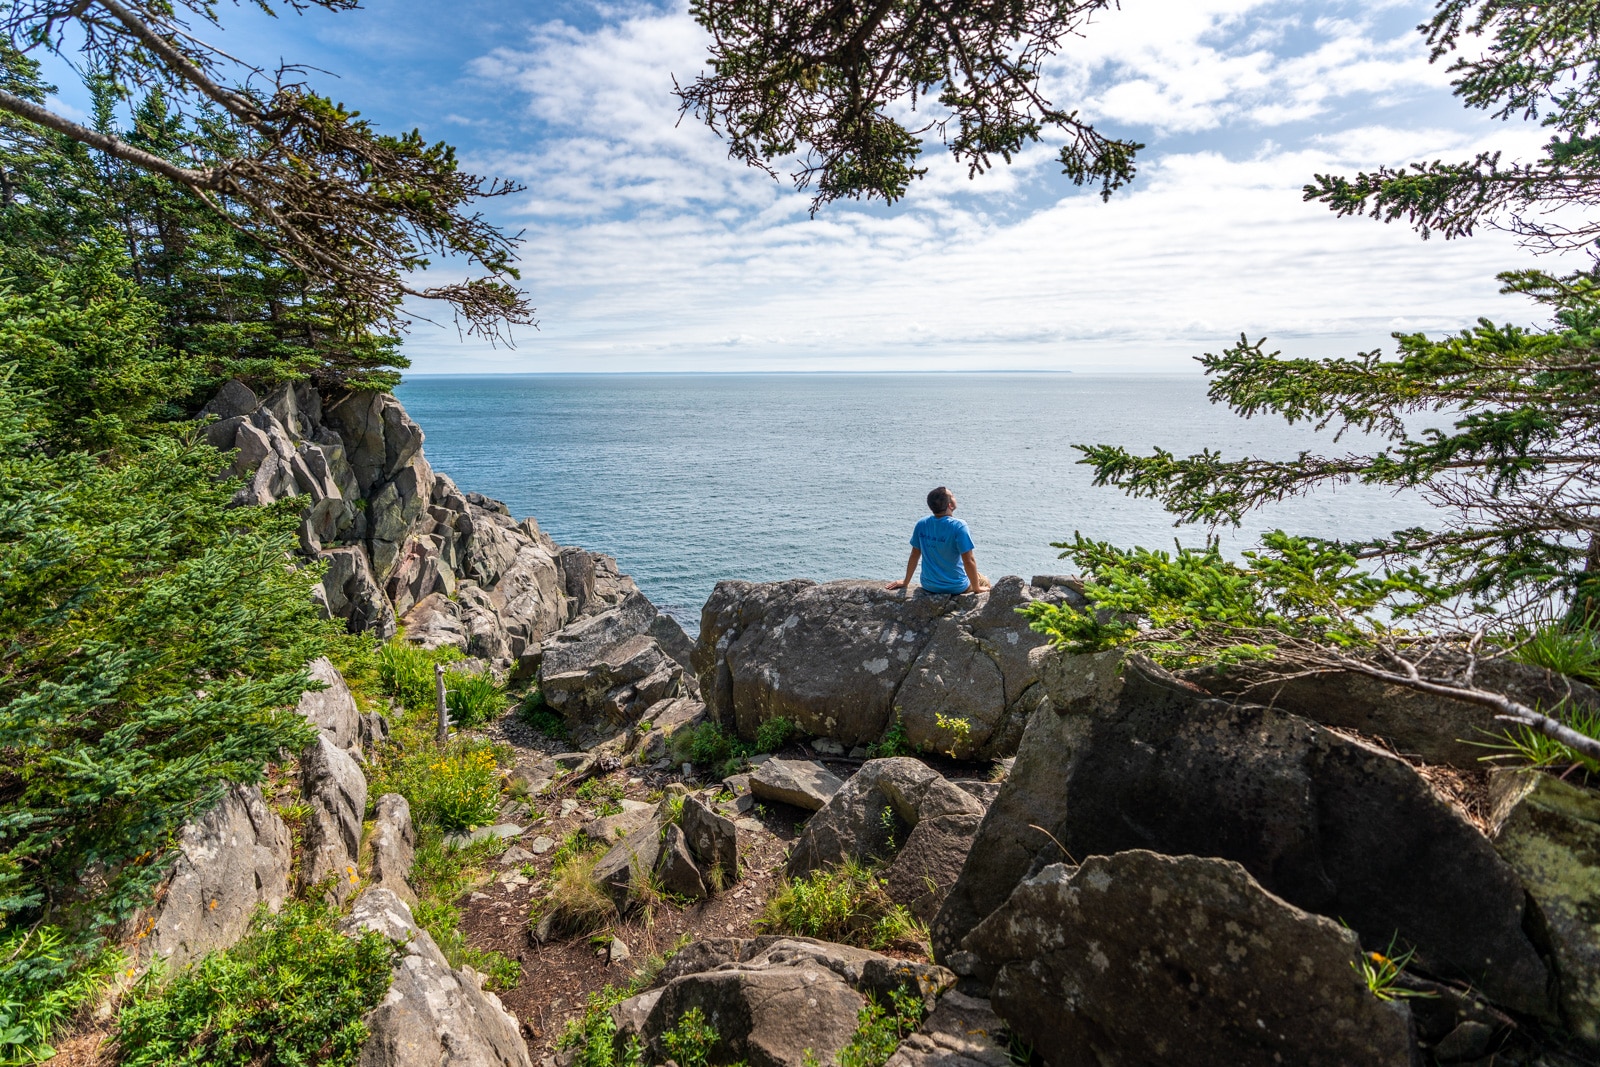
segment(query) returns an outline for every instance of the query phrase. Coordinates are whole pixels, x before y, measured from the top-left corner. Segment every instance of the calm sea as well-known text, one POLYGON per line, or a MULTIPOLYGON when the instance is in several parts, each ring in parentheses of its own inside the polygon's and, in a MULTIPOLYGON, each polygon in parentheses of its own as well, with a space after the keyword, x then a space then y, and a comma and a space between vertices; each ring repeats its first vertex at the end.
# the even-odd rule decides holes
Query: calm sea
MULTIPOLYGON (((505 501, 516 516, 533 515, 558 542, 613 554, 652 600, 696 631, 700 607, 718 579, 897 578, 904 572, 911 526, 925 513, 924 496, 936 484, 950 486, 976 541, 979 566, 986 575, 1062 573, 1070 567, 1049 544, 1077 532, 1123 545, 1171 546, 1175 535, 1198 544, 1204 529, 1176 529, 1157 504, 1093 486, 1071 443, 1107 442, 1142 450, 1158 445, 1183 455, 1209 446, 1227 453, 1292 457, 1304 449, 1343 450, 1324 436, 1268 418, 1244 420, 1206 402, 1202 376, 983 374, 714 375, 675 374, 418 377, 395 392, 425 431, 428 458, 461 486, 505 501)), ((1427 505, 1358 485, 1279 505, 1224 538, 1236 550, 1273 527, 1328 536, 1372 535, 1428 522, 1427 505)))

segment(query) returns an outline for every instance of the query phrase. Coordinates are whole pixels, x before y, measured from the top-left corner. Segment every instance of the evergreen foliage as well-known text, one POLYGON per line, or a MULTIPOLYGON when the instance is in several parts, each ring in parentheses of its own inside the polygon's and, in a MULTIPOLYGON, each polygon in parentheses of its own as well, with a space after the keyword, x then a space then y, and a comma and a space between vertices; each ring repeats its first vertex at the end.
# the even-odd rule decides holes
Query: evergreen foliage
POLYGON ((1040 0, 948 6, 921 0, 818 6, 786 0, 694 0, 690 12, 711 37, 710 72, 677 91, 683 108, 729 139, 729 155, 776 176, 775 162, 798 154, 796 185, 816 188, 812 211, 839 198, 898 200, 927 169, 916 165, 925 135, 938 136, 973 176, 1013 157, 1054 129, 1067 137, 1058 157, 1064 172, 1076 185, 1097 184, 1104 198, 1133 179, 1139 143, 1105 137, 1077 115, 1052 104, 1039 91, 1040 67, 1097 14, 1113 6, 1112 0, 1040 0), (938 108, 918 124, 904 115, 932 102, 938 108))
POLYGON ((162 975, 149 973, 126 999, 117 1022, 122 1067, 251 1067, 257 1064, 342 1067, 355 1064, 368 1032, 361 1018, 382 1000, 389 987, 396 949, 384 935, 370 930, 353 939, 337 930, 337 914, 321 904, 290 902, 278 916, 261 915, 257 932, 226 951, 213 953, 163 986, 162 975))

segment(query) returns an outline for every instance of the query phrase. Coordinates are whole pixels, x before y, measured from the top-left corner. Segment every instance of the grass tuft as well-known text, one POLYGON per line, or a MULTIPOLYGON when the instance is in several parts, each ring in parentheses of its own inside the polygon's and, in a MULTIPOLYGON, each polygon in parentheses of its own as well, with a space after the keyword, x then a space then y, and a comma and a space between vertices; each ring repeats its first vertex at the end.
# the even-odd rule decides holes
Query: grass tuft
POLYGON ((766 932, 795 934, 876 949, 896 947, 927 951, 928 930, 903 906, 892 901, 878 873, 857 861, 848 860, 840 866, 781 883, 769 899, 758 925, 766 932))

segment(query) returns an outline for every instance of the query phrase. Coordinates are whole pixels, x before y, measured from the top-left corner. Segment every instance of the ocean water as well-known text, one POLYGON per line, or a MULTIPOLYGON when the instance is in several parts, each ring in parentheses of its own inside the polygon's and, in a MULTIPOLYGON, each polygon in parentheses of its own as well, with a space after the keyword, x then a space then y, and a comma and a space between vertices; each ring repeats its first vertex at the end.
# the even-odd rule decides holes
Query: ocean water
MULTIPOLYGON (((613 555, 652 600, 696 632, 701 606, 719 579, 899 578, 905 569, 911 526, 926 513, 925 493, 941 483, 953 491, 974 537, 979 568, 989 577, 1069 572, 1051 544, 1079 531, 1095 539, 1157 547, 1202 542, 1205 528, 1175 528, 1158 504, 1094 486, 1074 443, 1116 443, 1141 451, 1160 445, 1182 455, 1210 447, 1231 455, 1296 456, 1301 450, 1340 451, 1360 445, 1269 418, 1241 419, 1206 402, 1203 376, 1032 374, 667 374, 631 375, 428 376, 410 379, 395 391, 425 433, 429 460, 462 487, 505 501, 518 518, 531 514, 556 541, 613 555)), ((1238 551, 1272 528, 1330 536, 1367 536, 1430 522, 1430 507, 1413 496, 1360 486, 1347 486, 1278 505, 1223 533, 1225 548, 1238 551)))

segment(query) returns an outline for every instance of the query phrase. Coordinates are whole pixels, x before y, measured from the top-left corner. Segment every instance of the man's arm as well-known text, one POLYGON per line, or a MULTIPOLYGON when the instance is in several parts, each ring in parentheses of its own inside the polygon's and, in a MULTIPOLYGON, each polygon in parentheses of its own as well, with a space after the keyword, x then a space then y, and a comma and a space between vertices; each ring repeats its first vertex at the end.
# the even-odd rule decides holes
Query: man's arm
POLYGON ((886 587, 887 590, 892 591, 908 587, 913 577, 921 555, 921 549, 913 547, 911 551, 904 580, 889 583, 886 587))
POLYGON ((975 558, 975 552, 970 550, 962 554, 962 562, 969 581, 969 592, 975 593, 984 592, 990 590, 990 583, 979 573, 975 558))

